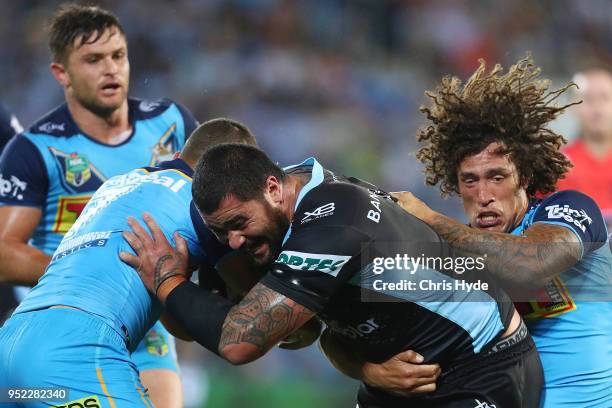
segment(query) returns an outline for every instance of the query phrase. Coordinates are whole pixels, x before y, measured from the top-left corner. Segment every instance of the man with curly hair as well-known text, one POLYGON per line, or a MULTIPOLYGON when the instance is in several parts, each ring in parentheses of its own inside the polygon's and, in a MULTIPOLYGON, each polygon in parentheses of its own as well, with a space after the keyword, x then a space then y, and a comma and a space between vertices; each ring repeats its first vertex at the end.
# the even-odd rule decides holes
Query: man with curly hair
POLYGON ((465 225, 432 210, 410 193, 396 195, 405 209, 424 221, 457 250, 472 255, 487 255, 487 273, 495 277, 517 300, 541 355, 545 377, 542 406, 547 407, 612 407, 612 260, 605 223, 599 208, 591 198, 576 191, 559 191, 543 199, 538 197, 553 192, 556 184, 571 165, 559 150, 565 140, 548 127, 549 123, 569 106, 555 106, 554 101, 573 84, 554 91, 549 90, 549 82, 538 79, 540 71, 527 56, 504 73, 499 65, 488 71, 483 61, 464 86, 456 77, 445 77, 434 92, 426 92, 432 105, 421 109, 430 122, 417 133, 422 145, 416 156, 426 165, 427 184, 440 186, 443 195, 459 194, 470 223, 465 225))

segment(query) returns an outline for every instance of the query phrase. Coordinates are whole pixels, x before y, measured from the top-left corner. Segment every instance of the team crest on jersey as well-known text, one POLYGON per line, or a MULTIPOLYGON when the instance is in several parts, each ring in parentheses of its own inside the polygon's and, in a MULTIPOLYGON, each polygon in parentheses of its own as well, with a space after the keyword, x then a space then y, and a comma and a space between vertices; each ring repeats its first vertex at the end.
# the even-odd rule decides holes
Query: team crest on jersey
POLYGON ((150 330, 145 337, 145 343, 147 351, 151 354, 160 357, 164 356, 168 353, 169 349, 165 336, 161 334, 154 330, 150 330))
POLYGON ((76 152, 66 153, 55 148, 51 147, 49 149, 53 155, 61 171, 64 175, 65 187, 72 193, 84 191, 92 191, 97 189, 106 179, 100 171, 83 155, 81 155, 76 152))
POLYGON ((171 160, 174 153, 178 150, 178 146, 176 140, 176 133, 175 133, 177 126, 175 122, 168 128, 153 147, 152 150, 152 156, 149 165, 154 166, 164 161, 171 160))
POLYGON ((68 183, 77 187, 81 186, 91 178, 91 173, 89 161, 83 156, 81 156, 76 153, 71 153, 68 158, 65 159, 66 167, 65 174, 65 178, 68 183))

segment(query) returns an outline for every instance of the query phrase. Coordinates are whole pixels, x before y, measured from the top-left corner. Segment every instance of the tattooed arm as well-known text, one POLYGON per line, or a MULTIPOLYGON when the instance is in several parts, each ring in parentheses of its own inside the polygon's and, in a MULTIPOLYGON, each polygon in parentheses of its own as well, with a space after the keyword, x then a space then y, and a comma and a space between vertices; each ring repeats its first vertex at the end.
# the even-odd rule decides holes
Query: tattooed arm
POLYGON ((410 193, 393 193, 399 204, 407 211, 426 222, 433 229, 461 255, 474 257, 486 255, 486 270, 503 283, 517 287, 531 288, 542 285, 577 263, 582 257, 581 244, 576 234, 565 227, 541 223, 535 224, 525 230, 522 236, 517 236, 506 233, 492 232, 469 227, 432 210, 410 193))
POLYGON ((268 350, 291 334, 314 317, 315 313, 258 282, 249 292, 239 304, 233 307, 225 319, 219 347, 219 352, 222 357, 234 364, 240 364, 250 362, 264 355, 268 350))

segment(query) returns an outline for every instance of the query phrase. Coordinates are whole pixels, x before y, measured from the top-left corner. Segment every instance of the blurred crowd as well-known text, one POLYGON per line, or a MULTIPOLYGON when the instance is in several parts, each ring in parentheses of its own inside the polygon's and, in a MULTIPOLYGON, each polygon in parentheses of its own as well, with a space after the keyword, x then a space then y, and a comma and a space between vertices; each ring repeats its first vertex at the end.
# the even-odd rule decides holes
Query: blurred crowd
MULTIPOLYGON (((292 164, 314 154, 328 168, 368 180, 387 190, 410 189, 436 209, 462 219, 456 200, 441 200, 437 191, 424 185, 421 169, 412 156, 416 148, 415 134, 423 119, 418 109, 424 101, 423 93, 445 74, 454 74, 464 78, 477 66, 477 58, 508 65, 529 51, 555 86, 567 82, 576 71, 595 65, 612 66, 612 7, 608 0, 573 1, 420 0, 167 0, 131 1, 109 0, 94 2, 113 11, 123 23, 130 46, 131 76, 131 95, 146 98, 170 97, 187 106, 200 121, 219 116, 231 117, 249 125, 259 139, 261 145, 279 164, 292 164)), ((0 81, 3 101, 15 112, 25 126, 63 100, 60 87, 49 74, 46 23, 59 1, 25 0, 5 2, 0 17, 0 81)), ((230 373, 233 383, 247 377, 282 378, 299 366, 306 380, 331 387, 330 395, 339 395, 336 383, 348 384, 328 368, 316 350, 295 354, 277 353, 246 369, 230 373), (297 359, 290 366, 279 362, 297 359)), ((209 377, 219 378, 213 357, 199 350, 189 350, 191 361, 206 361, 209 377)), ((575 137, 575 126, 570 113, 555 125, 569 137, 575 137)), ((184 363, 186 372, 200 368, 184 363)), ((226 376, 226 364, 219 369, 226 376)), ((351 388, 345 394, 351 399, 351 388)), ((200 393, 207 391, 196 385, 200 393)))

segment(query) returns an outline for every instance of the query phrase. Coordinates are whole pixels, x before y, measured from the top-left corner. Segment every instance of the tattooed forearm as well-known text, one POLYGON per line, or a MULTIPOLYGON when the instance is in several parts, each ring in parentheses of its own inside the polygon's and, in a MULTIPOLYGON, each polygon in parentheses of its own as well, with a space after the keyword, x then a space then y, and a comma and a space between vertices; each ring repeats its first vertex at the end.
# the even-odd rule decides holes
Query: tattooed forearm
POLYGON ((313 312, 263 285, 258 283, 251 290, 240 303, 232 308, 225 320, 219 350, 227 346, 245 343, 255 346, 257 354, 261 355, 287 336, 300 327, 314 316, 313 312))
POLYGON ((173 259, 172 255, 168 254, 163 256, 159 258, 155 265, 154 278, 154 285, 155 293, 157 293, 159 288, 163 282, 173 276, 182 275, 182 274, 178 268, 178 264, 171 269, 161 272, 165 262, 173 259))
POLYGON ((573 266, 581 257, 581 247, 575 235, 564 227, 545 224, 537 224, 527 229, 525 235, 521 236, 475 229, 461 224, 445 216, 438 215, 428 224, 457 251, 460 255, 473 257, 486 255, 486 271, 504 283, 520 286, 527 286, 532 287, 543 284, 550 279, 573 266))

